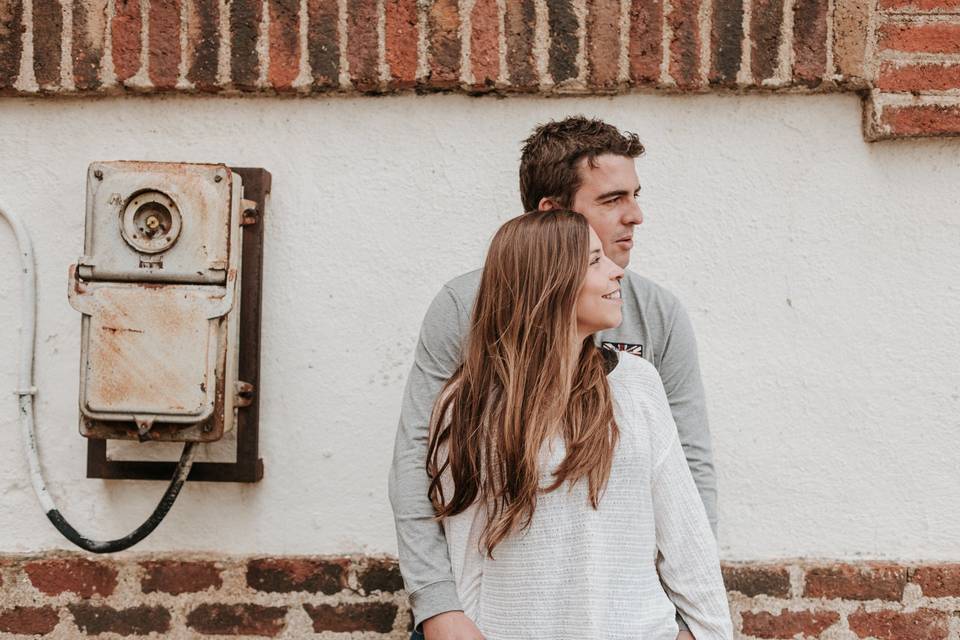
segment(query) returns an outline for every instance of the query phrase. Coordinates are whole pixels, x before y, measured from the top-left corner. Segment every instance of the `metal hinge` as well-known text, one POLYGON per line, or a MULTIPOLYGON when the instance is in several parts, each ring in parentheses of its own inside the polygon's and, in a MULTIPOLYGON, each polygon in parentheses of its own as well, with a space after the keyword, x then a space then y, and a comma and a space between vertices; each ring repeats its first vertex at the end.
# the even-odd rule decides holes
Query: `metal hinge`
POLYGON ((258 204, 256 201, 247 199, 241 199, 241 226, 256 224, 259 220, 259 212, 257 208, 258 204))
POLYGON ((236 381, 236 394, 235 405, 238 407, 246 407, 251 405, 254 399, 255 391, 254 387, 251 383, 243 381, 236 381))

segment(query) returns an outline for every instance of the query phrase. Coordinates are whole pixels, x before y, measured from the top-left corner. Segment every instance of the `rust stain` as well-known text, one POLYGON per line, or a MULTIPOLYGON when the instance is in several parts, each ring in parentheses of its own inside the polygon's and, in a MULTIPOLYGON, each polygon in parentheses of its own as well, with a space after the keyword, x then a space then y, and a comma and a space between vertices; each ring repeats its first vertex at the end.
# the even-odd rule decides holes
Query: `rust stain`
POLYGON ((120 332, 144 333, 144 331, 139 329, 127 328, 107 326, 102 326, 103 330, 108 331, 113 333, 120 332))

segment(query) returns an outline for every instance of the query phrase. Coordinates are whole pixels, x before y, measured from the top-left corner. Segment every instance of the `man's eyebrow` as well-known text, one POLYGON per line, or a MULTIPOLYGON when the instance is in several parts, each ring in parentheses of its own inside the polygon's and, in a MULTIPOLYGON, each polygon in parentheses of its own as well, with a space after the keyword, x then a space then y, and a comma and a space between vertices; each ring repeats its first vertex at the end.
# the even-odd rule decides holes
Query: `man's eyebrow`
POLYGON ((618 196, 627 195, 629 191, 623 190, 616 190, 612 191, 606 192, 597 196, 596 200, 603 200, 611 197, 618 196))

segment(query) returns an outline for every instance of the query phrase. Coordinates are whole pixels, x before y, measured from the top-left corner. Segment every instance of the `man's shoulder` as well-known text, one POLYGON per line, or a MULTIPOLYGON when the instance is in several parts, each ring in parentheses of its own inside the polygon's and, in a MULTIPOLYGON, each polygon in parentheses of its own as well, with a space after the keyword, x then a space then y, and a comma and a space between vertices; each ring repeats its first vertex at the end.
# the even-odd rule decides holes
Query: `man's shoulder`
POLYGON ((642 316, 650 317, 653 313, 663 321, 667 321, 682 311, 683 305, 677 296, 665 287, 646 277, 629 270, 625 270, 625 274, 621 286, 625 291, 624 298, 633 298, 642 316))
POLYGON ((624 271, 624 280, 641 301, 656 301, 667 306, 671 306, 680 304, 679 299, 670 290, 648 278, 628 269, 624 271))
POLYGON ((482 274, 482 269, 476 269, 457 276, 446 282, 443 286, 443 290, 454 297, 460 302, 466 306, 470 306, 478 290, 482 274))

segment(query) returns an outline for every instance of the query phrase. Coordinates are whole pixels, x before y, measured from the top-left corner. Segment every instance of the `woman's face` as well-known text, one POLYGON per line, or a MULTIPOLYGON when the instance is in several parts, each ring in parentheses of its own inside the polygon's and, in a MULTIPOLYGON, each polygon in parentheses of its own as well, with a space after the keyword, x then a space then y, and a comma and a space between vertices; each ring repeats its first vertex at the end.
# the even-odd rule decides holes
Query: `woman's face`
POLYGON ((585 278, 578 295, 576 307, 578 334, 581 339, 599 331, 619 326, 622 320, 620 281, 624 274, 623 270, 603 253, 602 243, 591 227, 589 262, 585 278))

